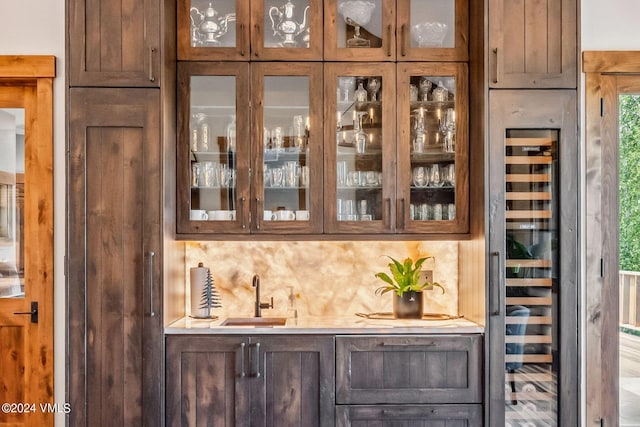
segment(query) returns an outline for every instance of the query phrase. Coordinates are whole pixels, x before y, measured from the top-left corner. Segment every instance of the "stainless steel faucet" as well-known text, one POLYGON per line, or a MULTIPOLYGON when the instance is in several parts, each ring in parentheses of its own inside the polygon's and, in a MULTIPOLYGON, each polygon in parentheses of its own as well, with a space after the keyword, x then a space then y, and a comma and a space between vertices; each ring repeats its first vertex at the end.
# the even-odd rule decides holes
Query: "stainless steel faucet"
POLYGON ((252 285, 255 289, 255 293, 256 297, 255 302, 255 317, 261 317, 261 310, 265 309, 274 308, 273 301, 273 297, 270 298, 270 303, 262 303, 260 300, 260 279, 259 275, 255 274, 252 280, 252 285))

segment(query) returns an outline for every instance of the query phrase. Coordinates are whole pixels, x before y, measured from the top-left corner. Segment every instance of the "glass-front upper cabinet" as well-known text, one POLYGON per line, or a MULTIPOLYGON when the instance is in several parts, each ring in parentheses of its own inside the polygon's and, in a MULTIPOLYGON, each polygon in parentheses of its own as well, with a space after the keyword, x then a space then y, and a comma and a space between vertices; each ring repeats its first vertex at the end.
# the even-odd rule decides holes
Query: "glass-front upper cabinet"
POLYGON ((469 19, 467 1, 463 0, 398 0, 397 7, 397 57, 399 61, 411 60, 422 61, 466 61, 468 57, 468 23, 469 19))
POLYGON ((395 197, 395 176, 394 163, 396 146, 394 137, 395 129, 395 64, 375 63, 346 63, 325 64, 325 99, 328 104, 325 133, 325 232, 354 233, 391 233, 395 231, 395 210, 391 208, 395 197))
POLYGON ((398 187, 397 226, 399 232, 419 233, 466 233, 468 229, 468 190, 467 71, 466 64, 443 63, 433 64, 402 63, 398 65, 398 160, 397 183, 398 187))
POLYGON ((178 60, 249 60, 250 54, 250 47, 249 2, 238 0, 179 0, 177 9, 178 29, 178 60))
POLYGON ((396 46, 395 40, 396 8, 395 0, 325 0, 324 15, 324 41, 325 59, 345 61, 394 61, 396 56, 395 50, 396 46))
POLYGON ((238 0, 180 0, 178 6, 178 59, 183 60, 322 60, 322 0, 256 0, 251 2, 238 0))
POLYGON ((325 59, 347 61, 466 61, 468 57, 468 6, 466 0, 325 0, 325 31, 324 35, 325 47, 325 59))
POLYGON ((249 65, 245 63, 208 64, 210 63, 178 63, 178 107, 177 182, 177 233, 217 232, 230 233, 249 233, 249 164, 250 142, 248 109, 244 107, 249 96, 249 65))
POLYGON ((252 59, 263 60, 291 60, 295 61, 308 60, 322 60, 322 50, 323 44, 322 35, 323 31, 322 24, 323 9, 322 0, 256 0, 251 2, 251 18, 253 24, 251 30, 251 45, 252 59))
POLYGON ((322 233, 322 187, 323 130, 322 68, 320 64, 310 63, 253 63, 252 70, 253 135, 254 139, 252 175, 252 231, 266 233, 322 233))

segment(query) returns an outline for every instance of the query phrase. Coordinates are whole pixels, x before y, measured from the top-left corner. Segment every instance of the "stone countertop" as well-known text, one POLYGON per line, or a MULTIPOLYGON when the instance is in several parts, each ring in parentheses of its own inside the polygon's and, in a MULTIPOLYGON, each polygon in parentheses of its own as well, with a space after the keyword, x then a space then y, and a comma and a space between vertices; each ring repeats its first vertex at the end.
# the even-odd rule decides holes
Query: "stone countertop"
POLYGON ((182 318, 165 327, 165 334, 169 335, 190 334, 240 334, 244 335, 289 334, 426 334, 471 334, 484 333, 484 327, 463 318, 447 320, 393 319, 385 320, 365 318, 353 315, 334 317, 303 317, 295 319, 287 319, 286 325, 282 326, 220 326, 225 318, 213 320, 204 319, 182 318))

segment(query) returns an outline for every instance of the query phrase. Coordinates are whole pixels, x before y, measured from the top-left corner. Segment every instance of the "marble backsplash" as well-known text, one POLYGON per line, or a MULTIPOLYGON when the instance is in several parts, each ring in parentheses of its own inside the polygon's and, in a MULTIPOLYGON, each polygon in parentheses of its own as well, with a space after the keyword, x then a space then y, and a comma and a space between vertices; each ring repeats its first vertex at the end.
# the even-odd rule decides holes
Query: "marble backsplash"
POLYGON ((224 242, 185 242, 185 254, 186 314, 190 309, 189 295, 190 267, 196 267, 200 261, 210 269, 222 301, 222 308, 214 309, 214 314, 224 317, 253 316, 255 295, 251 282, 254 273, 261 277, 261 300, 266 303, 270 297, 274 297, 274 309, 262 311, 264 316, 278 316, 287 314, 289 289, 292 285, 296 298, 296 307, 300 316, 326 316, 350 314, 358 312, 390 312, 392 308, 392 295, 377 296, 373 291, 384 283, 373 276, 378 271, 388 272, 388 255, 398 259, 434 255, 436 260, 427 260, 423 265, 423 270, 433 270, 434 280, 442 284, 446 290, 445 295, 437 288, 425 291, 425 312, 458 315, 458 243, 446 241, 407 242, 371 241, 330 242, 320 241, 292 241, 224 242))

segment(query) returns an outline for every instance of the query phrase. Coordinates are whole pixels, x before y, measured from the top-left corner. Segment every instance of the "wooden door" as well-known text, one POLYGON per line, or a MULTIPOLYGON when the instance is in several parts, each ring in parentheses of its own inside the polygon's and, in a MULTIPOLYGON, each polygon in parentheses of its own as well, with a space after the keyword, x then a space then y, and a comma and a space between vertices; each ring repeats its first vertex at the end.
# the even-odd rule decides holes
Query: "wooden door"
POLYGON ((533 1, 489 0, 489 36, 490 88, 575 88, 577 84, 577 0, 551 0, 533 1))
POLYGON ((387 63, 325 63, 325 146, 324 225, 326 233, 395 233, 396 160, 395 121, 396 117, 395 64, 387 63), (366 92, 366 87, 378 89, 366 92), (356 145, 356 139, 362 143, 356 145))
POLYGON ((168 336, 166 346, 166 425, 170 427, 193 427, 203 425, 250 426, 250 402, 248 362, 248 349, 249 339, 241 336, 168 336))
MULTIPOLYGON (((3 200, 0 204, 0 270, 0 400, 2 407, 0 414, 0 426, 23 427, 54 426, 53 392, 53 182, 53 124, 52 81, 55 76, 55 57, 0 57, 0 140, 3 157, 0 168, 0 186, 3 200), (24 173, 16 163, 20 146, 24 146, 24 173), (37 303, 37 311, 33 314, 22 314, 32 312, 37 303), (14 153, 13 159, 8 158, 7 153, 14 153), (20 140, 24 135, 24 145, 20 140)), ((69 407, 60 405, 59 411, 68 411, 69 407)))
POLYGON ((469 13, 467 0, 427 1, 403 0, 397 0, 397 57, 399 61, 467 61, 469 56, 468 48, 469 40, 469 13))
POLYGON ((397 232, 420 233, 467 233, 469 229, 469 194, 468 89, 468 74, 466 64, 440 63, 398 63, 397 96, 398 117, 397 156, 397 232), (416 101, 411 98, 411 89, 418 89, 416 101), (444 92, 446 100, 438 100, 444 92))
POLYGON ((224 63, 192 62, 181 62, 178 67, 178 132, 177 155, 177 232, 181 234, 198 233, 218 233, 241 234, 250 232, 250 188, 250 123, 250 112, 247 107, 249 96, 249 64, 245 62, 224 63), (220 172, 224 174, 225 178, 219 177, 220 172))
POLYGON ((160 59, 160 0, 139 1, 135 0, 71 0, 67 2, 69 86, 114 86, 137 87, 159 87, 160 59))
POLYGON ((579 165, 575 91, 530 91, 496 91, 490 94, 489 201, 491 208, 489 219, 489 252, 487 256, 488 284, 488 352, 491 356, 488 363, 489 402, 488 415, 489 425, 541 420, 553 426, 578 425, 578 340, 576 334, 578 327, 578 185, 579 165))
POLYGON ((321 61, 323 53, 323 0, 291 0, 287 2, 274 2, 263 0, 251 1, 251 60, 281 61, 303 61, 308 60, 321 61))
POLYGON ((162 147, 159 131, 159 91, 152 89, 71 89, 69 99, 68 217, 67 258, 69 264, 67 277, 68 337, 67 390, 72 409, 69 421, 73 426, 119 425, 134 426, 159 426, 162 418, 162 371, 163 344, 161 282, 162 273, 161 172, 160 158, 162 147))
POLYGON ((251 414, 252 426, 272 426, 276 425, 289 427, 306 426, 330 427, 334 425, 335 402, 334 397, 334 340, 332 336, 293 336, 270 336, 252 337, 248 351, 249 355, 249 380, 251 387, 252 410, 251 414))
POLYGON ((323 184, 323 130, 322 67, 316 63, 253 63, 252 68, 252 170, 252 232, 298 234, 322 233, 323 224, 323 208, 322 204, 323 184))

